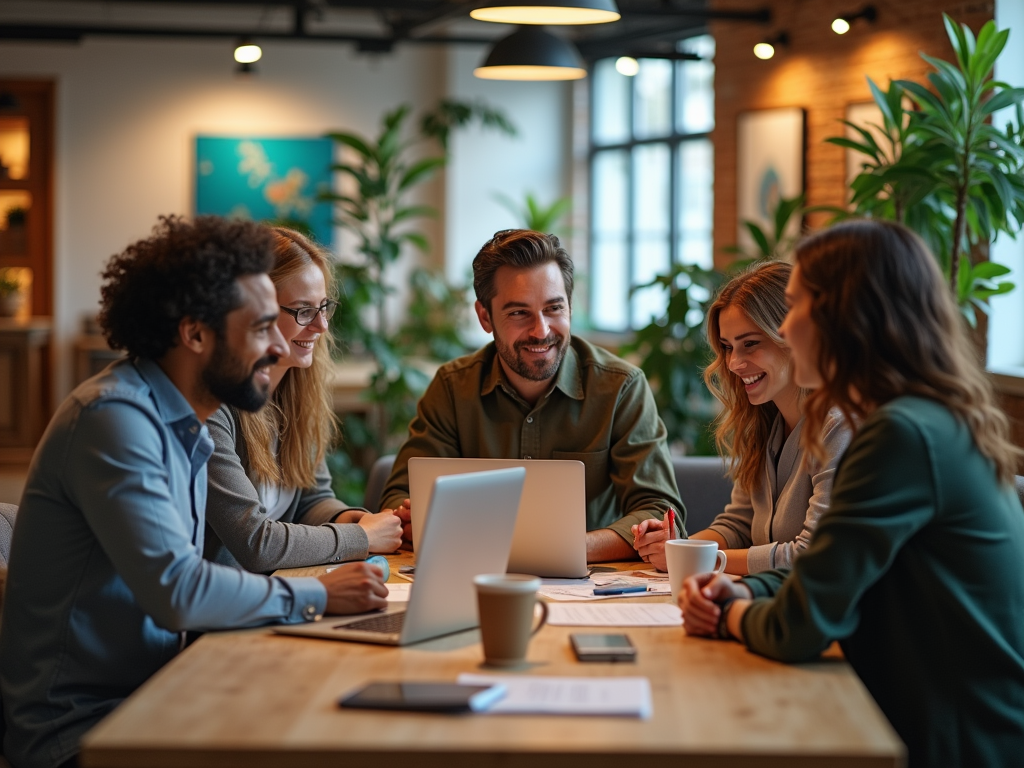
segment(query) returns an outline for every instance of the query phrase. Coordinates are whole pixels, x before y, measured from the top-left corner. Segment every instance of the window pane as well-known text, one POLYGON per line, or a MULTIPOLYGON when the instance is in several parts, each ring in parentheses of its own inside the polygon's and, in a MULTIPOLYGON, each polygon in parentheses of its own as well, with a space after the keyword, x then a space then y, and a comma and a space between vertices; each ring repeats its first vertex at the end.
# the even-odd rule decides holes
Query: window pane
POLYGON ((615 59, 608 58, 598 61, 594 68, 592 92, 593 96, 592 115, 592 135, 595 144, 609 144, 627 142, 630 137, 630 78, 622 75, 615 70, 615 59))
POLYGON ((668 135, 672 129, 672 82, 673 62, 662 59, 639 59, 640 70, 634 79, 634 133, 637 138, 644 138, 668 135))
MULTIPOLYGON (((641 285, 668 271, 670 264, 670 193, 671 151, 668 144, 653 144, 635 147, 633 159, 633 186, 634 194, 633 217, 634 236, 632 285, 641 285)), ((664 292, 658 287, 637 292, 633 297, 631 316, 633 327, 641 327, 664 312, 664 292)))
POLYGON ((678 106, 678 131, 685 134, 708 133, 714 129, 714 102, 713 79, 714 67, 704 62, 680 62, 678 106))
POLYGON ((678 152, 677 225, 678 247, 678 258, 681 262, 695 264, 710 269, 713 265, 712 238, 713 216, 713 147, 709 140, 701 139, 681 142, 678 152))
POLYGON ((629 319, 627 314, 629 281, 627 244, 628 232, 628 153, 622 149, 595 153, 592 168, 592 261, 591 321, 595 327, 603 330, 620 331, 628 329, 629 319))

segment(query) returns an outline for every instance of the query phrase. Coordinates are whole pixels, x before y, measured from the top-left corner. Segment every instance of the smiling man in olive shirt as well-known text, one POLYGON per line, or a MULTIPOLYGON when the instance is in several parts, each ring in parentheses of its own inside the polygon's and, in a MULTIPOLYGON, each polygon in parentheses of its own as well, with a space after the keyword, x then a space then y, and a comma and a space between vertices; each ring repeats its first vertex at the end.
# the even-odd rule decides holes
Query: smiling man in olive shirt
POLYGON ((399 508, 409 492, 408 459, 416 456, 579 460, 586 466, 587 559, 592 562, 635 558, 631 526, 650 517, 661 518, 670 507, 684 515, 666 443, 666 432, 645 377, 638 368, 570 334, 573 263, 555 236, 527 230, 507 230, 496 233, 481 249, 473 263, 477 318, 494 340, 474 354, 453 361, 441 367, 419 403, 409 437, 400 450, 382 495, 383 507, 399 508))

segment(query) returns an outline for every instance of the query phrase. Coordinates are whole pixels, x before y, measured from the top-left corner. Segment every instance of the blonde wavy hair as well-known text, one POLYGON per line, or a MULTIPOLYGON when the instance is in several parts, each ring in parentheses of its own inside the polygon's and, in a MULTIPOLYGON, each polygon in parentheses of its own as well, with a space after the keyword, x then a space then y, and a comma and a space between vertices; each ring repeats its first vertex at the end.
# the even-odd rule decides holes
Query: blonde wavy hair
MULTIPOLYGON (((265 408, 255 413, 239 412, 241 431, 248 451, 250 471, 261 484, 304 489, 314 487, 316 468, 338 437, 338 422, 333 410, 329 378, 334 341, 329 329, 314 347, 312 365, 308 368, 288 368, 265 408), (270 448, 274 435, 279 436, 279 460, 275 458, 270 448)), ((323 273, 328 298, 336 297, 336 285, 329 255, 303 235, 290 229, 273 227, 275 260, 269 275, 276 287, 314 265, 323 273)))
POLYGON ((1021 450, 1010 442, 1008 420, 995 403, 992 386, 981 365, 945 279, 924 242, 913 232, 898 224, 874 220, 856 220, 843 223, 809 237, 796 250, 798 278, 811 297, 811 317, 818 334, 818 371, 827 372, 823 386, 810 392, 805 401, 806 423, 802 438, 806 451, 819 458, 824 456, 820 430, 830 408, 838 406, 848 421, 866 416, 869 410, 901 396, 917 396, 939 402, 968 427, 979 451, 993 462, 999 480, 1012 483, 1021 450))
POLYGON ((715 423, 715 441, 721 454, 729 458, 730 472, 734 482, 752 492, 761 481, 772 425, 780 410, 771 402, 760 405, 751 404, 739 377, 730 372, 721 340, 720 315, 729 306, 737 306, 764 335, 782 349, 788 348, 777 332, 786 313, 785 290, 793 265, 779 261, 758 262, 735 277, 722 287, 707 313, 706 336, 715 356, 702 375, 709 390, 724 406, 715 423))

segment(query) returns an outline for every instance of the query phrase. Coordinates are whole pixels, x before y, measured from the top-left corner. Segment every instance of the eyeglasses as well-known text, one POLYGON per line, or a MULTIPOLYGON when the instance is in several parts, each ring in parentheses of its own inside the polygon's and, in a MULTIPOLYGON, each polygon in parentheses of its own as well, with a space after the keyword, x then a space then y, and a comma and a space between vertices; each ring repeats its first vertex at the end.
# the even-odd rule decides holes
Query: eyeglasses
POLYGON ((322 313, 326 321, 330 320, 338 306, 338 302, 333 300, 326 300, 318 307, 305 307, 298 309, 294 309, 283 306, 279 308, 291 315, 299 326, 307 326, 313 323, 318 313, 322 313))

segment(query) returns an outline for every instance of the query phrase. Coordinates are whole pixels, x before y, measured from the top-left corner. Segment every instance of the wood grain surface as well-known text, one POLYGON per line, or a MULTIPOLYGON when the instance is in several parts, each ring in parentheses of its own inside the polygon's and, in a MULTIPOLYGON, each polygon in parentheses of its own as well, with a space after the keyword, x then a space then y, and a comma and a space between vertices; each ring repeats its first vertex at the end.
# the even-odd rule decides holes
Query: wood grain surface
MULTIPOLYGON (((83 740, 82 764, 88 768, 196 766, 350 766, 418 768, 620 768, 638 758, 645 768, 692 766, 828 766, 832 768, 903 765, 903 746, 847 664, 835 653, 813 664, 784 665, 755 656, 736 643, 687 637, 681 628, 627 628, 639 652, 636 664, 578 663, 567 641, 574 628, 545 626, 531 642, 527 664, 513 674, 565 676, 648 676, 652 687, 655 715, 648 721, 627 718, 451 715, 340 710, 336 703, 342 694, 375 680, 453 680, 461 672, 496 672, 483 666, 478 631, 469 631, 403 648, 278 636, 265 629, 207 634, 176 658, 83 740)), ((279 575, 316 575, 322 568, 290 570, 279 575)), ((393 571, 413 558, 405 554, 391 558, 393 571)))

